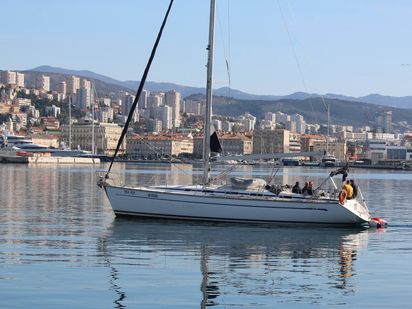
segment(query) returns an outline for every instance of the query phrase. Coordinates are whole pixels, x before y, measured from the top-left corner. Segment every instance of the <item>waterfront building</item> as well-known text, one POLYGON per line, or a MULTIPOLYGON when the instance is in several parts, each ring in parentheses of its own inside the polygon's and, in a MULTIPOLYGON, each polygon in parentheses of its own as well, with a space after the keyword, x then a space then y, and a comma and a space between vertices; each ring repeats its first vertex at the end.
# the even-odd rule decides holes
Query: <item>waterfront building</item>
MULTIPOLYGON (((122 131, 122 129, 119 125, 111 123, 94 123, 94 134, 95 148, 99 154, 113 155, 122 131)), ((73 148, 79 148, 90 151, 92 150, 92 134, 93 130, 91 122, 84 122, 82 123, 76 123, 72 124, 72 144, 73 148)), ((62 141, 68 146, 69 134, 69 126, 65 124, 62 128, 62 141)), ((121 147, 120 152, 125 149, 125 142, 121 147)))
POLYGON ((313 150, 314 152, 325 153, 327 152, 332 155, 339 161, 345 161, 347 158, 347 150, 346 143, 344 142, 335 142, 329 141, 328 145, 325 140, 321 140, 323 141, 313 141, 313 150))
POLYGON ((399 161, 412 160, 412 149, 408 149, 407 147, 403 146, 387 146, 386 149, 386 160, 392 160, 399 161))
MULTIPOLYGON (((223 153, 221 154, 228 155, 247 155, 253 153, 253 145, 252 136, 244 133, 228 133, 218 132, 218 137, 221 144, 223 153)), ((197 158, 201 158, 203 154, 203 135, 199 135, 193 138, 193 156, 197 158)))
POLYGON ((31 140, 33 144, 42 145, 48 147, 56 148, 60 148, 59 139, 60 141, 60 135, 58 134, 38 133, 36 133, 31 136, 31 140))
POLYGON ((289 135, 289 152, 300 152, 301 150, 301 143, 300 138, 301 140, 301 134, 294 132, 290 132, 289 135))
POLYGON ((340 141, 363 141, 379 139, 384 140, 390 142, 400 141, 400 134, 386 133, 365 132, 367 131, 363 132, 336 132, 335 137, 340 141))
POLYGON ((193 151, 193 139, 180 135, 173 134, 171 135, 162 135, 164 134, 157 135, 152 134, 144 136, 136 135, 126 137, 127 141, 126 154, 130 157, 136 158, 153 157, 168 157, 177 156, 184 154, 191 155, 193 151))
POLYGON ((261 130, 255 130, 253 133, 253 154, 285 153, 289 152, 290 140, 290 131, 285 129, 276 129, 272 130, 265 129, 261 130))
POLYGON ((218 135, 223 150, 223 154, 228 155, 248 155, 253 153, 253 144, 252 137, 243 133, 221 133, 218 135))
POLYGON ((320 135, 308 134, 304 134, 306 135, 301 135, 300 139, 301 151, 304 152, 313 152, 314 150, 314 143, 317 142, 322 142, 326 141, 325 136, 320 135))

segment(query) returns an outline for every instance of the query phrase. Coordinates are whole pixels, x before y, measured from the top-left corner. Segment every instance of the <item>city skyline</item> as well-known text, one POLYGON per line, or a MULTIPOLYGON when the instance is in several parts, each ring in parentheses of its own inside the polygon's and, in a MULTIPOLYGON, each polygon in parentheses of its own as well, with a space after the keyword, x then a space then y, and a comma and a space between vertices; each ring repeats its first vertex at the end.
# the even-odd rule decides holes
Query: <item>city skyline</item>
MULTIPOLYGON (((405 96, 411 94, 412 68, 409 54, 412 50, 412 43, 408 42, 408 29, 412 29, 412 3, 405 1, 372 1, 336 3, 321 1, 306 3, 279 1, 260 1, 258 5, 243 1, 218 1, 218 14, 216 36, 215 88, 228 86, 225 60, 229 60, 232 88, 255 94, 283 95, 299 91, 324 94, 329 93, 357 96, 378 93, 384 95, 405 96)), ((0 35, 4 44, 0 59, 0 70, 28 70, 43 64, 77 70, 89 70, 121 80, 139 80, 169 1, 135 3, 129 0, 114 4, 108 1, 99 1, 60 3, 43 0, 34 3, 24 0, 12 3, 3 3, 4 12, 11 12, 16 4, 25 9, 19 11, 18 18, 13 14, 2 15, 0 35)), ((169 82, 189 86, 204 87, 209 2, 175 1, 169 20, 148 80, 158 82, 169 82)))

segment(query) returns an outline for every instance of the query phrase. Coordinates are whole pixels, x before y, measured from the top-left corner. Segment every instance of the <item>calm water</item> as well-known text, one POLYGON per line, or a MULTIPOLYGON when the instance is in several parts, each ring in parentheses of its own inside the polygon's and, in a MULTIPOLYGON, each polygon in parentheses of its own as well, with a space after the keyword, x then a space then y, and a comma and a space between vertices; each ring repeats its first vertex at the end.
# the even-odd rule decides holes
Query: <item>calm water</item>
MULTIPOLYGON (((412 286, 412 173, 368 170, 356 170, 353 175, 363 190, 372 212, 390 222, 390 227, 385 231, 351 229, 311 228, 193 223, 167 221, 115 219, 104 193, 96 185, 96 171, 103 168, 68 166, 53 167, 49 166, 29 167, 22 165, 0 165, 0 308, 200 308, 211 306, 218 308, 301 308, 313 307, 336 308, 410 308, 410 293, 412 286)), ((113 168, 120 173, 119 180, 135 183, 143 182, 152 184, 190 182, 201 176, 200 170, 191 166, 179 166, 129 165, 125 174, 120 164, 113 168)), ((297 180, 314 180, 319 184, 326 170, 311 168, 289 168, 276 172, 275 182, 293 183, 297 180)), ((269 168, 245 166, 236 171, 240 175, 251 172, 257 176, 267 176, 273 171, 269 168)))

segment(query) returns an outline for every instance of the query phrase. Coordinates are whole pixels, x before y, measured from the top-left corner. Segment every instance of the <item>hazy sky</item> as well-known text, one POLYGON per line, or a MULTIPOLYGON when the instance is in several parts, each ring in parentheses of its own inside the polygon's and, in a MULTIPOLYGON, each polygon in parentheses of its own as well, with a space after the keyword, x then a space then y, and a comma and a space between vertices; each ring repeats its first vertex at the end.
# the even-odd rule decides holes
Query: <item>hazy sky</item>
MULTIPOLYGON (((343 1, 317 0, 306 1, 302 0, 217 0, 215 87, 228 86, 225 58, 231 63, 231 87, 251 93, 281 95, 301 91, 359 96, 375 93, 400 96, 412 95, 412 65, 401 64, 412 64, 412 0, 347 0, 343 1)), ((139 80, 142 73, 169 1, 165 0, 73 0, 67 1, 45 0, 14 0, 1 2, 0 29, 0 69, 23 70, 46 64, 71 69, 86 69, 121 80, 139 80)), ((173 8, 148 79, 157 82, 171 82, 191 86, 204 87, 209 6, 208 0, 175 0, 173 8)))

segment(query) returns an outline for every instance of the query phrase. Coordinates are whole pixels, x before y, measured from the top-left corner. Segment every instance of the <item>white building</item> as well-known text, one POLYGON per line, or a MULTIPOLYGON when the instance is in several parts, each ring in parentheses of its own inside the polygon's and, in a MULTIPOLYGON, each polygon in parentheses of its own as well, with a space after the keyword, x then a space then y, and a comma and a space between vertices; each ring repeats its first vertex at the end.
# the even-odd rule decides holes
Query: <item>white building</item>
POLYGON ((181 94, 174 90, 172 90, 165 93, 165 104, 172 107, 173 126, 175 127, 179 127, 181 122, 180 112, 180 108, 181 94))
POLYGON ((256 117, 248 113, 244 113, 246 114, 240 117, 240 118, 244 127, 245 132, 252 131, 254 130, 256 123, 256 117))
POLYGON ((201 101, 185 100, 184 105, 184 112, 188 114, 197 115, 201 115, 203 110, 203 102, 201 101))
POLYGON ((58 94, 59 92, 62 96, 63 101, 66 98, 67 94, 67 83, 64 81, 63 81, 59 83, 58 90, 58 94))
POLYGON ((37 87, 40 91, 49 92, 50 90, 50 77, 42 74, 37 76, 37 87))
POLYGON ((148 97, 150 93, 146 90, 143 90, 139 98, 138 103, 138 108, 141 109, 147 109, 148 107, 148 97))
POLYGON ((5 84, 6 85, 16 85, 16 72, 12 71, 2 71, 1 76, 1 83, 5 84))
POLYGON ((285 126, 287 122, 291 120, 291 119, 290 115, 285 114, 281 112, 276 112, 276 123, 285 126))
POLYGON ((162 128, 164 132, 173 128, 173 108, 167 105, 163 105, 165 106, 160 107, 162 114, 161 121, 162 119, 162 128))
POLYGON ((76 94, 78 89, 80 89, 80 78, 75 76, 72 76, 68 79, 67 84, 67 94, 74 95, 72 94, 76 94))
POLYGON ((24 88, 25 86, 25 75, 24 73, 16 72, 16 86, 19 87, 24 88))
POLYGON ((153 119, 154 118, 154 114, 156 109, 159 107, 163 105, 163 95, 158 93, 151 93, 148 99, 148 107, 150 111, 150 115, 153 119))
POLYGON ((232 131, 233 123, 234 122, 227 121, 223 121, 222 124, 222 131, 225 132, 230 132, 232 131))
POLYGON ((100 122, 106 123, 114 121, 113 120, 113 109, 109 107, 103 107, 105 108, 101 108, 96 112, 97 120, 100 122))
POLYGON ((103 105, 107 107, 110 107, 111 105, 111 99, 107 97, 103 97, 105 98, 99 98, 99 102, 102 106, 103 105))
POLYGON ((92 84, 91 81, 84 79, 82 79, 81 82, 81 88, 91 89, 92 88, 92 84))
POLYGON ((303 116, 299 114, 294 114, 296 115, 291 116, 291 118, 295 123, 295 132, 300 134, 304 134, 306 131, 306 123, 303 116))
POLYGON ((85 88, 81 87, 83 88, 78 89, 76 93, 76 97, 75 102, 76 107, 83 110, 86 109, 90 108, 94 100, 94 96, 92 90, 89 88, 85 88))
POLYGON ((61 110, 60 107, 55 107, 57 106, 53 105, 50 107, 51 106, 46 106, 45 108, 45 112, 50 116, 52 116, 56 118, 57 118, 57 116, 61 114, 61 110))
POLYGON ((214 129, 217 131, 222 131, 222 121, 217 119, 214 119, 213 122, 214 129))
MULTIPOLYGON (((136 97, 133 95, 126 92, 125 96, 123 97, 122 104, 122 114, 126 116, 128 116, 130 111, 132 108, 133 103, 136 97)), ((132 122, 137 122, 139 119, 139 114, 137 110, 138 109, 136 109, 133 115, 132 122)))
POLYGON ((264 116, 264 120, 269 121, 273 124, 277 123, 276 122, 276 114, 271 112, 266 112, 264 116))

